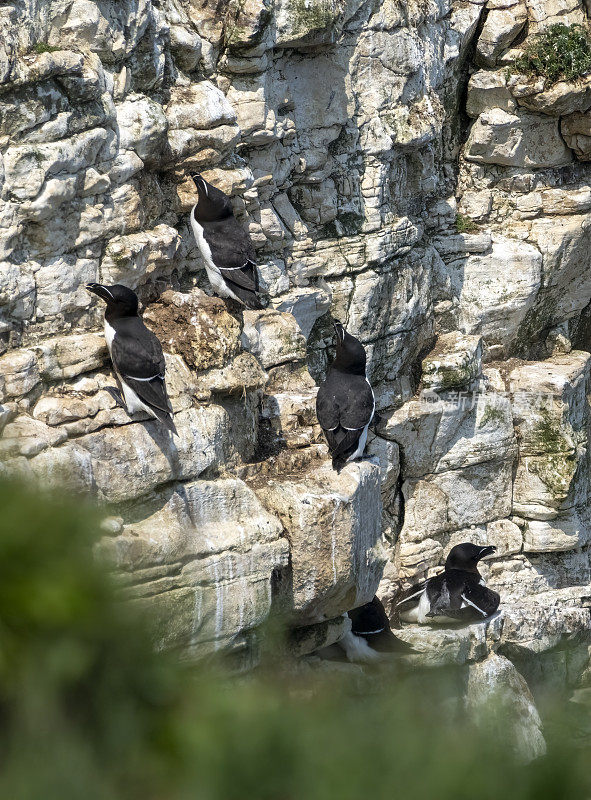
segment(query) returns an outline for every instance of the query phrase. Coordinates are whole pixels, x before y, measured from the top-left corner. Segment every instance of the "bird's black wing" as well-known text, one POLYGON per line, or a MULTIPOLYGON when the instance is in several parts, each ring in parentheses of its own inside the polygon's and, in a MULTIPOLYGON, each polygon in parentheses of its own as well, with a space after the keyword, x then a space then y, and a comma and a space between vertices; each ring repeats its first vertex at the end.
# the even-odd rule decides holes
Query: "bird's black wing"
POLYGON ((348 614, 352 623, 352 632, 358 634, 377 633, 390 628, 390 623, 382 603, 375 595, 372 601, 349 611, 348 614))
POLYGON ((495 592, 482 585, 476 577, 461 570, 449 570, 428 582, 427 592, 431 605, 430 610, 427 616, 442 616, 451 617, 463 622, 470 622, 483 620, 495 612, 500 602, 500 596, 495 592))
POLYGON ((419 602, 419 599, 425 589, 427 581, 423 581, 416 584, 405 590, 400 591, 398 595, 395 598, 395 608, 398 608, 409 605, 407 604, 413 605, 419 602))
POLYGON ((427 595, 430 605, 430 609, 426 616, 442 616, 457 617, 462 607, 462 600, 461 595, 465 585, 464 578, 464 573, 456 570, 447 571, 428 580, 427 585, 427 595))
POLYGON ((373 416, 375 403, 372 389, 364 376, 355 375, 347 377, 346 388, 340 392, 339 400, 340 416, 340 425, 348 430, 357 430, 362 429, 371 422, 373 416))
POLYGON ((347 459, 357 448, 359 440, 364 428, 372 419, 374 408, 373 392, 364 376, 354 375, 346 375, 330 370, 326 380, 319 388, 316 403, 317 417, 326 437, 333 460, 333 467, 338 470, 346 463, 347 459))
POLYGON ((136 318, 118 320, 111 348, 112 359, 116 370, 124 381, 148 407, 168 413, 172 412, 165 385, 165 360, 161 345, 154 333, 147 329, 141 320, 136 318))
POLYGON ((496 592, 481 584, 475 580, 468 580, 464 588, 463 599, 474 610, 478 618, 483 619, 490 616, 495 613, 499 606, 500 602, 500 595, 496 592))
POLYGON ((202 222, 203 234, 206 241, 210 248, 213 262, 220 269, 242 268, 247 262, 256 263, 256 254, 249 233, 234 217, 227 217, 213 222, 202 222))
POLYGON ((317 417, 326 438, 333 461, 333 468, 338 469, 342 468, 348 457, 356 449, 362 430, 356 429, 349 431, 340 425, 340 411, 338 402, 329 385, 325 383, 320 386, 317 396, 316 405, 317 417))
POLYGON ((316 401, 316 408, 318 421, 325 432, 333 430, 339 426, 348 431, 360 431, 371 421, 374 410, 374 399, 372 390, 364 376, 350 375, 345 376, 329 373, 327 379, 319 388, 316 401))
POLYGON ((319 423, 326 434, 339 426, 340 420, 340 410, 332 387, 329 381, 326 381, 319 387, 316 399, 316 412, 319 423))
POLYGON ((228 269, 220 268, 220 272, 229 289, 250 309, 261 309, 265 307, 258 295, 259 291, 259 280, 255 263, 248 262, 240 268, 228 269))

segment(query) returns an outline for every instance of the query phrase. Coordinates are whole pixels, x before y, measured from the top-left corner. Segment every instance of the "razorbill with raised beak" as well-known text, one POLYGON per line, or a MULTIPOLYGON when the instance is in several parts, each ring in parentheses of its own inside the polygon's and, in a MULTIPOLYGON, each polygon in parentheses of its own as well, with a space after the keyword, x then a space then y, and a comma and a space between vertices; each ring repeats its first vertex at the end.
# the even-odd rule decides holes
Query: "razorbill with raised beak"
POLYGON ((396 604, 398 615, 401 621, 423 624, 427 623, 467 623, 485 620, 497 611, 501 595, 487 588, 478 570, 478 562, 496 551, 495 546, 481 546, 470 543, 463 543, 453 547, 448 555, 443 572, 436 576, 410 588, 396 604))
POLYGON ((85 288, 106 302, 104 325, 105 336, 116 376, 124 397, 124 404, 119 392, 112 388, 111 393, 122 407, 131 415, 139 411, 144 411, 164 424, 172 433, 177 434, 172 411, 165 385, 165 361, 161 344, 155 334, 146 327, 138 314, 138 297, 132 290, 120 284, 109 286, 91 282, 85 288))
POLYGON ((349 661, 367 663, 382 660, 392 653, 410 653, 415 652, 412 647, 395 636, 390 627, 390 623, 383 605, 376 595, 373 600, 348 612, 352 624, 351 631, 344 636, 339 642, 349 661))
POLYGON ((198 246, 203 258, 210 283, 216 294, 223 298, 231 298, 249 309, 263 309, 264 305, 260 298, 259 279, 256 267, 254 246, 248 233, 235 217, 229 197, 223 192, 210 184, 200 174, 192 174, 192 178, 196 186, 198 194, 198 201, 191 210, 190 223, 198 246))
POLYGON ((375 414, 375 400, 372 388, 366 376, 366 356, 364 348, 360 341, 347 332, 340 322, 335 322, 336 340, 336 356, 328 370, 325 381, 319 387, 316 403, 317 417, 326 437, 331 455, 333 468, 340 472, 345 464, 362 456, 366 445, 368 428, 375 414))

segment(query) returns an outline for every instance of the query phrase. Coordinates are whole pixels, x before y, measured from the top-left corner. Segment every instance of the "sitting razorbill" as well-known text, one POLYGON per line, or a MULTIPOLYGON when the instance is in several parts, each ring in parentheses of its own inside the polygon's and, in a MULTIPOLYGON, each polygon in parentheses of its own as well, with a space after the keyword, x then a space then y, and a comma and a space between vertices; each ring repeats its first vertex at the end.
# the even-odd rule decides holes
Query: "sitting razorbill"
POLYGON ((344 650, 348 660, 352 662, 369 663, 383 660, 394 653, 404 654, 415 652, 407 643, 395 636, 390 627, 390 623, 384 607, 379 597, 375 596, 370 602, 349 611, 348 615, 351 620, 351 631, 344 636, 339 642, 340 647, 344 650))
POLYGON ((481 546, 470 543, 463 543, 453 547, 446 560, 444 571, 438 575, 409 589, 397 603, 396 607, 401 621, 423 624, 428 623, 449 623, 482 621, 495 613, 500 603, 499 594, 487 588, 477 568, 478 562, 496 551, 495 546, 481 546))

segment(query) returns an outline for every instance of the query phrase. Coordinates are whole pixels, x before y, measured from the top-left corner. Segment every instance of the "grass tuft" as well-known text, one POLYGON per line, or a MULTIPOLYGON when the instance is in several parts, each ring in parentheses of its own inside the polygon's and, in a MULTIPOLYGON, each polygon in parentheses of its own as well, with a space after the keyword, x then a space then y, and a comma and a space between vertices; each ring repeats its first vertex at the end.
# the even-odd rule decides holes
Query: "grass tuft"
POLYGON ((540 34, 533 37, 531 41, 526 45, 523 55, 515 62, 515 70, 527 74, 538 75, 547 78, 550 83, 554 83, 560 80, 573 80, 591 72, 591 38, 588 31, 583 26, 576 24, 569 26, 559 23, 551 26, 540 34))
POLYGON ((469 217, 458 213, 456 217, 455 223, 456 231, 461 234, 462 233, 473 233, 479 230, 478 225, 469 217))
POLYGON ((61 49, 58 47, 47 44, 48 43, 39 42, 34 45, 33 50, 36 54, 41 54, 49 52, 55 52, 61 49))

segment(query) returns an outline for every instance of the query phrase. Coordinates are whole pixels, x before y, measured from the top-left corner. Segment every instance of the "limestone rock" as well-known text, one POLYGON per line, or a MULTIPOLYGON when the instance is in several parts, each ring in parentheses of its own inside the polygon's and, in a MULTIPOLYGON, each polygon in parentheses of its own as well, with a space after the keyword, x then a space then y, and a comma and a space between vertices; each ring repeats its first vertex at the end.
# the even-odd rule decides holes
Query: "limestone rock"
POLYGON ((511 91, 518 99, 519 105, 536 112, 558 117, 588 111, 591 106, 591 78, 586 77, 571 81, 559 81, 540 91, 530 91, 531 84, 527 83, 523 84, 519 83, 517 78, 510 82, 511 91))
POLYGON ((155 278, 171 270, 171 262, 179 246, 180 240, 178 232, 168 225, 160 225, 152 230, 116 237, 109 241, 101 265, 101 278, 107 285, 123 282, 131 288, 136 288, 140 280, 149 277, 155 278))
POLYGON ((541 283, 542 257, 538 249, 531 245, 499 235, 494 235, 491 252, 484 254, 472 254, 467 258, 453 262, 447 267, 451 275, 452 286, 459 295, 459 318, 463 330, 472 335, 482 335, 487 347, 497 346, 496 352, 502 354, 507 351, 515 340, 528 312, 533 306, 541 283))
POLYGON ((117 106, 117 123, 119 128, 120 142, 120 147, 126 150, 133 150, 140 159, 145 163, 157 162, 161 156, 166 140, 166 135, 168 124, 164 112, 159 104, 147 97, 137 96, 126 100, 117 106))
POLYGON ((462 336, 459 332, 441 335, 437 341, 434 348, 423 361, 422 381, 425 388, 435 390, 444 390, 452 388, 467 388, 481 373, 482 345, 480 337, 476 336, 462 336))
POLYGON ((477 43, 476 54, 476 60, 482 65, 488 67, 494 66, 499 55, 511 45, 524 26, 527 20, 527 11, 525 3, 518 3, 506 9, 502 8, 490 8, 477 43))
POLYGON ((3 399, 17 397, 27 394, 38 384, 40 379, 37 361, 34 352, 26 349, 6 354, 0 358, 0 373, 1 379, 0 388, 3 399))
POLYGON ((520 760, 524 762, 529 762, 545 754, 546 746, 542 730, 542 723, 531 693, 525 680, 508 659, 497 654, 490 654, 486 660, 469 666, 466 693, 466 704, 468 709, 475 718, 478 725, 495 737, 509 740, 520 760), (495 704, 496 714, 491 716, 490 704, 495 704))
POLYGON ((384 562, 380 531, 381 512, 379 470, 377 466, 367 462, 348 464, 339 475, 325 462, 313 471, 290 481, 269 480, 263 485, 254 485, 255 491, 267 509, 281 520, 290 543, 291 561, 290 587, 288 601, 291 612, 300 624, 316 622, 333 617, 372 599, 380 579, 384 562))
POLYGON ((285 47, 326 44, 334 41, 336 33, 335 24, 339 16, 340 4, 334 0, 311 0, 307 3, 300 0, 280 0, 276 14, 277 33, 276 38, 276 46, 285 47))
POLYGON ((70 337, 57 337, 53 339, 47 339, 35 348, 38 355, 39 370, 44 379, 53 380, 73 377, 100 367, 107 360, 108 354, 104 334, 82 334, 70 337))
POLYGON ((305 341, 300 328, 292 314, 285 312, 274 311, 269 309, 260 311, 245 311, 242 338, 242 344, 244 348, 255 355, 266 369, 281 363, 305 358, 305 341))
POLYGON ((472 128, 466 145, 465 156, 469 161, 506 166, 525 167, 549 167, 564 166, 572 160, 571 154, 560 135, 557 120, 528 113, 511 114, 497 107, 482 113, 472 128))
POLYGON ((142 599, 158 621, 162 644, 200 653, 244 644, 245 632, 261 624, 269 613, 272 597, 272 571, 285 568, 289 550, 279 521, 266 512, 252 491, 241 481, 230 478, 211 481, 192 481, 176 484, 152 496, 149 502, 129 514, 120 535, 103 540, 102 549, 119 568, 127 571, 130 596, 142 599))
POLYGON ((176 421, 181 432, 178 438, 172 439, 157 421, 129 424, 116 429, 106 428, 84 436, 52 452, 45 451, 31 459, 30 465, 34 474, 48 486, 70 486, 82 491, 94 491, 99 499, 116 503, 144 495, 161 484, 176 480, 188 480, 196 478, 206 470, 222 463, 224 458, 224 432, 228 423, 224 411, 218 405, 205 409, 193 409, 180 413, 176 421))
POLYGON ((466 111, 470 117, 477 118, 484 112, 492 108, 499 108, 509 113, 515 110, 516 104, 507 85, 507 77, 503 70, 494 71, 482 70, 475 73, 469 78, 466 111))
POLYGON ((591 160, 591 115, 579 112, 575 112, 564 117, 561 121, 561 132, 567 144, 575 153, 578 159, 582 161, 586 161, 591 160))

